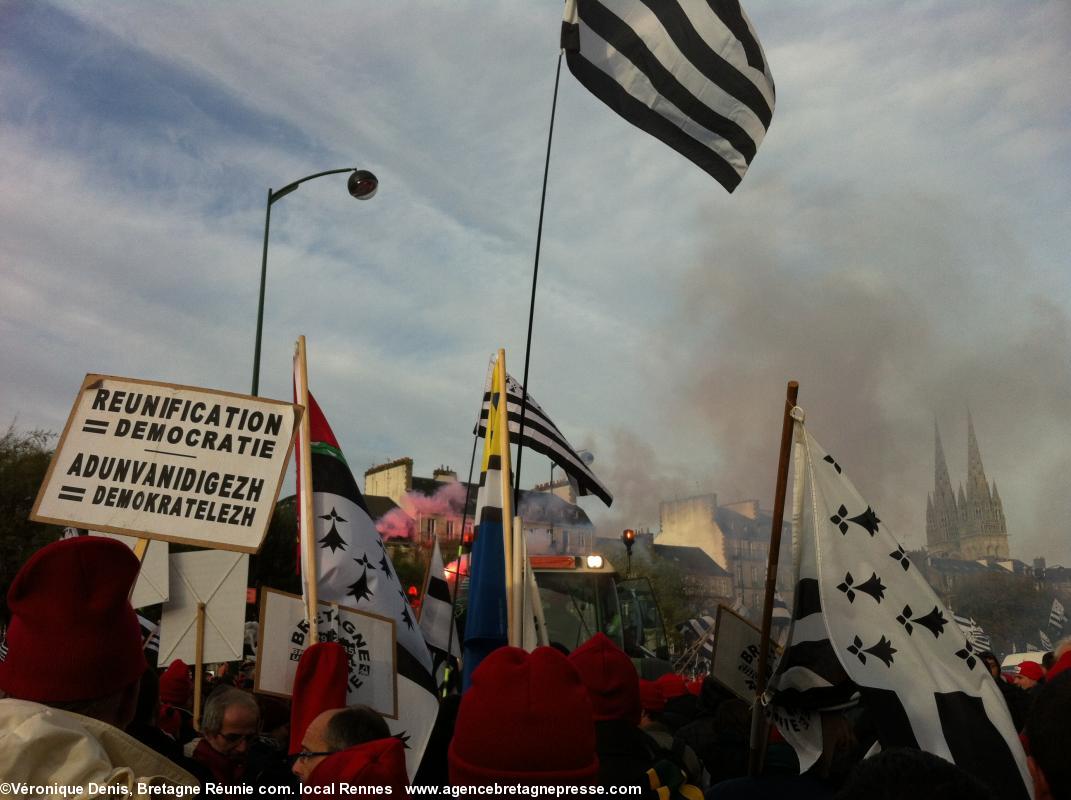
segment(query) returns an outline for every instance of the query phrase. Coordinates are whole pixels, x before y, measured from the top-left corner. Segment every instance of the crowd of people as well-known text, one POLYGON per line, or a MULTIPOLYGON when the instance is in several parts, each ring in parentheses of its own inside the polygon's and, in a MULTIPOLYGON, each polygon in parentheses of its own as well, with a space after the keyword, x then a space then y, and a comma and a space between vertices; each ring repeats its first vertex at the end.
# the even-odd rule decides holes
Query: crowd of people
MULTIPOLYGON (((371 708, 303 696, 297 681, 293 703, 253 693, 241 675, 221 676, 207 694, 198 727, 192 716, 193 677, 181 660, 153 669, 146 662, 139 624, 127 598, 140 566, 128 547, 108 538, 82 537, 55 542, 36 552, 22 567, 7 593, 11 616, 0 659, 0 795, 29 796, 28 788, 84 787, 86 796, 192 794, 211 786, 235 786, 296 795, 305 787, 374 786, 407 796, 405 742, 390 735, 386 721, 371 708)), ((466 693, 445 697, 413 784, 440 786, 635 786, 640 797, 733 800, 739 798, 1000 799, 973 775, 931 754, 901 748, 875 753, 872 723, 861 708, 823 715, 823 757, 802 776, 793 749, 770 728, 761 776, 747 776, 751 706, 708 677, 694 681, 670 672, 652 681, 640 680, 632 660, 607 636, 599 634, 569 653, 558 647, 496 649, 481 662, 466 693)), ((992 653, 983 655, 1025 745, 1035 800, 1071 800, 1071 640, 1060 642, 1048 664, 1025 663, 1009 682, 992 653)))

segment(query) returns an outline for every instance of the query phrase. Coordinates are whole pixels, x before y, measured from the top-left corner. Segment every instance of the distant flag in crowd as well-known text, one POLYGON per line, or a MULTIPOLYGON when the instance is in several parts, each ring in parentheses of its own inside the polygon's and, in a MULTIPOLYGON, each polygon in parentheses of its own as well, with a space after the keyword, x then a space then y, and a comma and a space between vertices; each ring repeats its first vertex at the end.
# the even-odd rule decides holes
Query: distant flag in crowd
POLYGON ((445 656, 447 652, 455 658, 460 658, 461 654, 460 644, 455 622, 449 586, 445 577, 444 565, 437 539, 433 539, 432 551, 419 620, 421 630, 429 647, 445 656))
POLYGON ((748 18, 735 0, 661 0, 657 2, 614 3, 596 0, 566 0, 561 41, 570 71, 587 89, 626 120, 667 144, 712 176, 730 192, 740 183, 769 127, 775 103, 774 82, 762 48, 748 18))
POLYGON ((1042 647, 1043 650, 1048 651, 1053 650, 1053 646, 1052 642, 1048 636, 1046 635, 1044 631, 1039 630, 1039 634, 1042 647))
MULTIPOLYGON (((335 436, 311 392, 306 400, 297 393, 295 401, 304 404, 309 417, 311 452, 311 482, 318 593, 319 602, 334 603, 389 618, 395 622, 398 720, 387 719, 391 732, 405 743, 407 766, 412 777, 420 760, 438 712, 438 702, 429 651, 393 565, 335 436)), ((306 476, 298 471, 299 498, 305 489, 306 476)), ((307 570, 302 570, 303 584, 307 579, 307 570)), ((307 551, 302 541, 302 559, 307 551)))
POLYGON ((815 762, 823 750, 819 710, 842 708, 857 701, 871 712, 881 748, 905 746, 927 751, 959 765, 984 781, 1002 798, 1028 798, 1032 785, 1023 749, 998 686, 992 681, 979 655, 874 509, 861 497, 840 466, 797 421, 797 480, 801 482, 802 511, 798 516, 795 611, 787 647, 771 683, 770 714, 797 752, 802 772, 815 762))
POLYGON ((473 673, 487 654, 509 642, 509 626, 507 592, 507 569, 504 517, 505 493, 510 491, 509 444, 499 425, 499 404, 506 402, 503 391, 505 382, 501 361, 496 360, 492 375, 492 390, 488 397, 489 414, 481 419, 485 432, 481 472, 474 516, 476 527, 470 561, 463 662, 463 692, 470 686, 473 673))
POLYGON ((137 615, 141 631, 143 646, 147 659, 151 666, 155 666, 159 655, 160 633, 160 628, 158 624, 154 623, 140 614, 137 615))
POLYGON ((954 614, 953 619, 976 651, 987 651, 992 649, 991 639, 973 618, 969 618, 954 614))
POLYGON ((709 659, 713 656, 713 630, 715 626, 715 619, 709 615, 703 615, 696 618, 692 618, 683 623, 678 627, 688 646, 693 646, 702 641, 700 649, 702 657, 709 659))
POLYGON ((787 624, 791 622, 791 614, 783 597, 779 592, 775 592, 773 603, 772 617, 771 618, 772 624, 787 624))
POLYGON ((1067 621, 1064 607, 1060 601, 1054 597, 1050 612, 1049 622, 1050 626, 1054 628, 1058 636, 1062 633, 1063 628, 1067 621))
MULTIPOLYGON (((519 444, 544 455, 568 474, 575 484, 580 495, 596 495, 609 507, 612 503, 613 497, 603 484, 599 481, 590 468, 532 396, 528 392, 523 441, 519 444)), ((521 385, 507 374, 506 378, 510 442, 517 445, 520 431, 520 421, 524 391, 521 385)), ((482 409, 476 432, 478 436, 486 436, 487 423, 492 391, 490 375, 485 387, 482 409)))

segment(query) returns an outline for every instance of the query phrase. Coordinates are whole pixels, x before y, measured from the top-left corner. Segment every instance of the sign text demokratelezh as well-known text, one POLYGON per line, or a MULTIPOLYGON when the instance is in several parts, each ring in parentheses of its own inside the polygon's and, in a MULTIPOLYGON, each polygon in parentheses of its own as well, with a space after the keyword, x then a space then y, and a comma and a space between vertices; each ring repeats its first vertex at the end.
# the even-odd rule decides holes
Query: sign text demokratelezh
POLYGON ((287 464, 302 408, 290 403, 190 387, 97 375, 87 375, 36 500, 32 520, 245 552, 257 552, 265 535, 287 464))

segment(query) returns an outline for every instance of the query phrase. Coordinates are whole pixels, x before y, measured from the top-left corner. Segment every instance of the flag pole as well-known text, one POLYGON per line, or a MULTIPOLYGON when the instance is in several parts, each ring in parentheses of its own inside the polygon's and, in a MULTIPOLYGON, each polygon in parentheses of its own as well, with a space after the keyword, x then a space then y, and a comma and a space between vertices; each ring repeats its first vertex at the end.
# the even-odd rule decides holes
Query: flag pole
POLYGON ((299 481, 300 507, 300 535, 303 548, 303 560, 306 590, 306 613, 309 626, 309 643, 314 644, 319 641, 317 624, 318 594, 316 555, 313 520, 311 450, 311 435, 305 338, 302 334, 297 341, 295 357, 297 384, 297 400, 306 410, 302 416, 300 425, 299 474, 303 479, 299 481))
POLYGON ((766 744, 766 726, 762 708, 762 697, 766 690, 769 653, 769 638, 772 622, 772 614, 787 486, 789 463, 793 429, 792 409, 796 406, 799 386, 797 381, 788 381, 785 406, 783 412, 783 421, 771 530, 756 679, 756 697, 752 712, 749 752, 748 774, 755 777, 760 772, 766 744))
POLYGON ((506 366, 504 349, 500 348, 498 352, 498 362, 495 375, 495 389, 499 394, 496 429, 501 462, 500 468, 505 478, 501 481, 502 491, 502 518, 505 564, 508 631, 508 644, 517 646, 519 631, 515 621, 520 610, 516 601, 517 580, 514 571, 513 510, 513 494, 510 490, 508 478, 510 471, 510 441, 508 425, 508 407, 506 383, 506 366))
POLYGON ((197 602, 195 650, 194 699, 193 710, 193 723, 195 730, 200 731, 202 700, 202 690, 204 666, 203 661, 205 618, 206 611, 204 602, 197 602))
MULTIPOLYGON (((456 562, 457 566, 451 600, 451 619, 456 621, 457 603, 461 581, 462 560, 465 553, 464 540, 465 524, 468 518, 468 511, 469 501, 473 488, 473 476, 477 446, 480 438, 479 431, 479 425, 482 414, 482 401, 477 414, 470 464, 466 486, 466 496, 462 514, 460 534, 456 562)), ((450 675, 452 670, 449 659, 452 649, 455 625, 451 624, 448 635, 447 650, 448 658, 444 681, 444 687, 449 684, 450 675)), ((489 362, 488 372, 493 382, 493 363, 489 362)), ((488 375, 485 375, 485 385, 487 385, 488 375)))
POLYGON ((519 506, 519 497, 523 448, 520 444, 523 440, 527 402, 527 391, 537 283, 544 213, 548 179, 550 158, 562 57, 564 50, 560 50, 558 59, 549 129, 537 231, 537 236, 533 272, 529 319, 527 333, 521 397, 521 413, 519 423, 517 454, 517 468, 515 482, 514 496, 519 506))

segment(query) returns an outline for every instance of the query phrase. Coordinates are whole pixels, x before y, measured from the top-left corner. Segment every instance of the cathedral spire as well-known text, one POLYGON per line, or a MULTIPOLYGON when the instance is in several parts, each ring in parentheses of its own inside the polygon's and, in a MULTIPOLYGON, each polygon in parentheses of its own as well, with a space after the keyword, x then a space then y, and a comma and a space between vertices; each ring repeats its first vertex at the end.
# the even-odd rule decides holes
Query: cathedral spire
POLYGON ((941 502, 946 498, 953 497, 952 487, 936 419, 934 423, 935 451, 935 485, 934 498, 935 506, 940 507, 941 502))
POLYGON ((968 408, 967 414, 968 428, 968 461, 967 494, 968 502, 988 502, 990 498, 989 484, 983 466, 970 412, 968 408))

